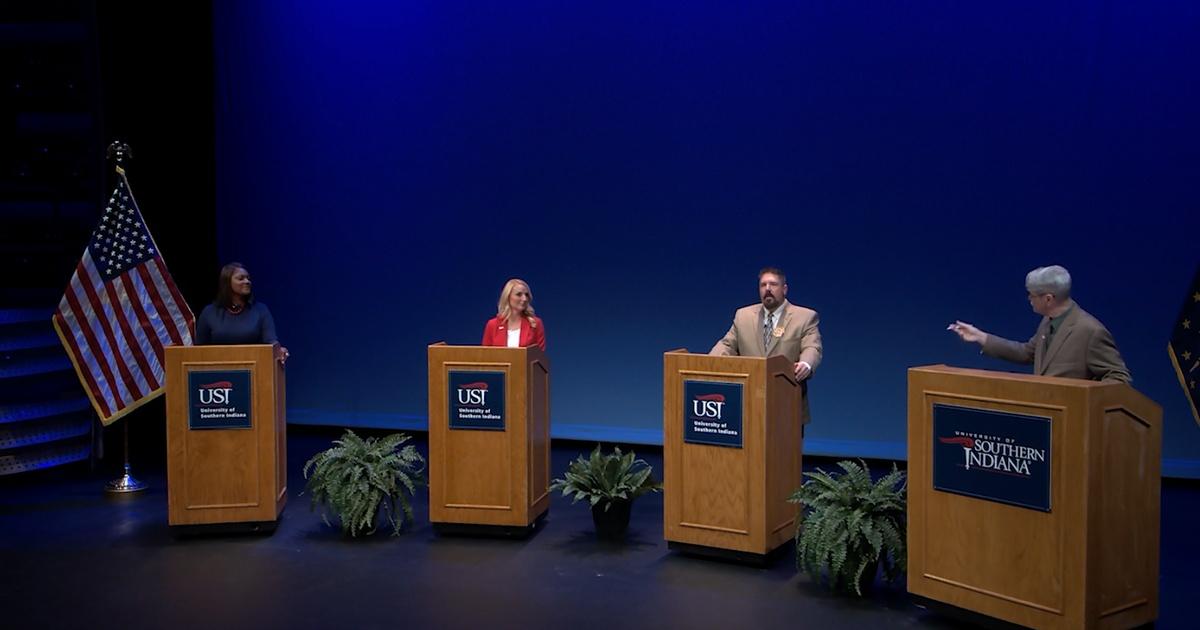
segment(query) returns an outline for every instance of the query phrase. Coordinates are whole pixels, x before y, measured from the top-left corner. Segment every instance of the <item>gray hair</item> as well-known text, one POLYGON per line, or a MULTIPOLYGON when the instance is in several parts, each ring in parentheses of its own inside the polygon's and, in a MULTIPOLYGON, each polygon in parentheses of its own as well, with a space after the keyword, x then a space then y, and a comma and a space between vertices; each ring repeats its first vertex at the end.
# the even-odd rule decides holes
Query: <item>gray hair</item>
POLYGON ((1052 294, 1059 300, 1064 300, 1070 298, 1071 278, 1068 270, 1061 266, 1053 265, 1052 266, 1040 267, 1031 271, 1027 274, 1025 284, 1028 291, 1035 294, 1052 294))

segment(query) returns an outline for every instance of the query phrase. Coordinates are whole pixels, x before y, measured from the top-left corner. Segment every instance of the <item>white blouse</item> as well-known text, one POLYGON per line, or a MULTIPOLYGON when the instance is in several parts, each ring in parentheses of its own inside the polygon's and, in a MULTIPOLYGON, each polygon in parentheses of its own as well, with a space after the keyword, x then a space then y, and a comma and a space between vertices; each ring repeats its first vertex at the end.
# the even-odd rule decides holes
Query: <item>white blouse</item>
POLYGON ((520 347, 520 336, 521 330, 519 326, 514 329, 509 329, 507 332, 507 347, 514 348, 520 347))

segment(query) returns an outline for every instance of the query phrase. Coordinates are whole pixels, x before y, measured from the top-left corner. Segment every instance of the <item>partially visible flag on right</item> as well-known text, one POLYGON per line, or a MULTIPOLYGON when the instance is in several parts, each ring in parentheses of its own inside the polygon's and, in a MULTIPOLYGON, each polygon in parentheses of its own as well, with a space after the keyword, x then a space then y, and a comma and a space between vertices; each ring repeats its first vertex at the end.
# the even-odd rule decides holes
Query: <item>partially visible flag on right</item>
POLYGON ((1200 378, 1200 268, 1198 268, 1174 328, 1169 346, 1169 353, 1178 377, 1189 400, 1194 418, 1200 424, 1200 387, 1196 386, 1200 378))

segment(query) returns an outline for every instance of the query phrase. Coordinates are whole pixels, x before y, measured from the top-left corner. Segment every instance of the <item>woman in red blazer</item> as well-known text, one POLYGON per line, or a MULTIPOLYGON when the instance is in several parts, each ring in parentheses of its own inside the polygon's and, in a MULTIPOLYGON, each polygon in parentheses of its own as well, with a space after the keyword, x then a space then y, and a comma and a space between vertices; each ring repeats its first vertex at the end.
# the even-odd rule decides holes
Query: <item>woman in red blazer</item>
POLYGON ((542 321, 534 315, 534 310, 531 304, 532 297, 528 284, 519 279, 511 279, 505 284, 498 302, 498 314, 486 323, 483 335, 482 345, 489 346, 525 347, 536 346, 545 351, 545 333, 542 321))

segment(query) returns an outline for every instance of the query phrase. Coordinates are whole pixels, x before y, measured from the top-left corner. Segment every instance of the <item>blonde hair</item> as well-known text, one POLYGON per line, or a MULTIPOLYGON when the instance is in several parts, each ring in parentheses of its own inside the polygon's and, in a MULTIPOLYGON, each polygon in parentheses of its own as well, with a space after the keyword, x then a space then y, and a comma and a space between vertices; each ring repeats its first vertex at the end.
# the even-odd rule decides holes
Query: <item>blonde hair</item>
POLYGON ((497 317, 502 320, 507 321, 511 314, 511 309, 509 302, 512 293, 518 285, 524 286, 529 294, 529 302, 522 314, 530 323, 531 327, 536 327, 536 321, 534 318, 534 309, 532 305, 532 292, 527 283, 520 279, 514 278, 507 281, 502 290, 498 303, 498 310, 497 317))

